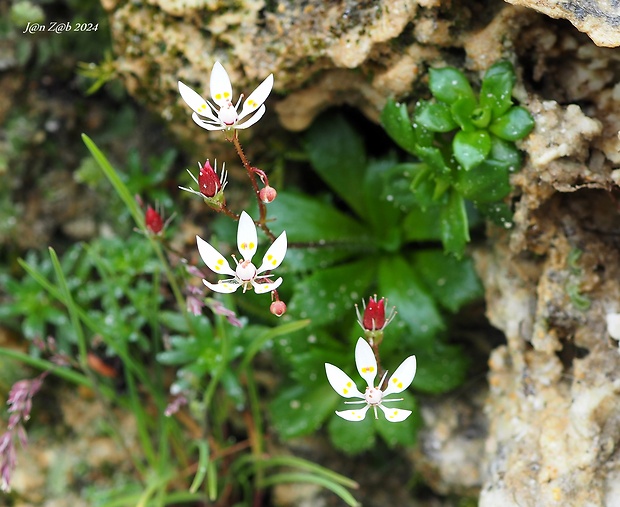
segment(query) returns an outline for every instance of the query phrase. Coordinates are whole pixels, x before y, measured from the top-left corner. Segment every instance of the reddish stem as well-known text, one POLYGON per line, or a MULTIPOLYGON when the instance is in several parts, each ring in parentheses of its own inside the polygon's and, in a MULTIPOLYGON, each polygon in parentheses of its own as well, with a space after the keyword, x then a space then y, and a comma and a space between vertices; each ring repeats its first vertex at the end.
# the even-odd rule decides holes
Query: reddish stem
POLYGON ((264 176, 264 172, 259 169, 252 167, 244 153, 241 145, 240 144, 237 131, 235 130, 232 139, 229 139, 234 145, 238 155, 240 158, 248 176, 250 179, 258 204, 260 217, 258 222, 256 223, 265 233, 270 239, 273 242, 276 238, 266 224, 266 218, 267 212, 266 207, 259 197, 259 187, 255 175, 260 171, 264 176))

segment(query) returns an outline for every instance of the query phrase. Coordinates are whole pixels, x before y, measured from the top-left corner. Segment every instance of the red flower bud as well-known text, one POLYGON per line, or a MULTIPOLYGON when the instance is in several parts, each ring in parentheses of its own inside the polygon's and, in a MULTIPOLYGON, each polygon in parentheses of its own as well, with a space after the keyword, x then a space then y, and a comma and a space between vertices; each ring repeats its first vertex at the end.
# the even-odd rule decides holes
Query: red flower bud
POLYGON ((164 225, 163 220, 159 213, 154 209, 150 206, 148 206, 146 211, 145 218, 146 227, 153 233, 158 235, 163 229, 164 225))
POLYGON ((278 317, 280 317, 285 313, 287 308, 285 303, 281 300, 277 300, 277 301, 272 302, 270 306, 270 312, 274 315, 278 317))
POLYGON ((267 204, 273 202, 277 196, 277 192, 273 187, 269 186, 266 186, 260 190, 259 193, 259 197, 263 203, 267 204))
POLYGON ((217 194, 222 187, 221 181, 207 159, 204 165, 200 170, 198 181, 200 192, 206 197, 212 198, 217 194))
POLYGON ((362 322, 364 329, 371 331, 384 329, 383 328, 386 324, 384 303, 384 298, 382 298, 378 301, 376 301, 376 297, 369 297, 369 301, 364 311, 362 322))

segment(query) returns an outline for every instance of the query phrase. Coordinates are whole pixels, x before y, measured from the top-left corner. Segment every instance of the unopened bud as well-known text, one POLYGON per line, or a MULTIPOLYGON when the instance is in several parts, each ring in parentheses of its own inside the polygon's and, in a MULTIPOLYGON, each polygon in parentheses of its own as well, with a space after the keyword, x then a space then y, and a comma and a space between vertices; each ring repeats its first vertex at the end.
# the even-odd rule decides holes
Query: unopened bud
POLYGON ((370 297, 367 305, 364 311, 362 323, 364 329, 371 331, 379 330, 383 329, 386 323, 385 315, 384 300, 383 298, 378 301, 377 302, 376 297, 370 297))
POLYGON ((164 225, 163 220, 160 214, 154 209, 150 206, 148 206, 145 215, 145 220, 146 226, 151 232, 155 234, 159 234, 163 229, 164 225))
POLYGON ((270 312, 277 317, 281 317, 286 311, 287 308, 285 303, 281 300, 277 300, 277 301, 272 302, 270 306, 270 312))
POLYGON ((262 202, 266 204, 274 201, 277 195, 277 191, 273 187, 269 186, 266 186, 260 190, 259 193, 259 197, 262 202))
POLYGON ((208 159, 200 170, 198 181, 199 185, 199 189, 203 196, 210 198, 214 197, 222 187, 220 180, 208 159))

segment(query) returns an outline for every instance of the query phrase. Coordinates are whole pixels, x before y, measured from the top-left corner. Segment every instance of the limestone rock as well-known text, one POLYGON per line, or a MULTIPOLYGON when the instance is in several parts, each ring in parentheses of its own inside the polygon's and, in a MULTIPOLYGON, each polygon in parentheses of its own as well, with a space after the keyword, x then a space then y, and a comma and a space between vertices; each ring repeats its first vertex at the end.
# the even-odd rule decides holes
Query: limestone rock
POLYGON ((603 0, 506 0, 510 3, 527 7, 536 10, 554 18, 568 19, 578 30, 586 33, 598 46, 611 47, 616 47, 620 45, 620 12, 616 2, 603 0))

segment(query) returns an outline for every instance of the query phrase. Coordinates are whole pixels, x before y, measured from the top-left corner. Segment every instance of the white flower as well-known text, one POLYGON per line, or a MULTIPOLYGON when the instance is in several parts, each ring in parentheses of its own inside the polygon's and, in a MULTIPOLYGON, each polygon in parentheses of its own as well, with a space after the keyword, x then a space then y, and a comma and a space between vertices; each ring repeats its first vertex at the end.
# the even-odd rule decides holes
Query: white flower
POLYGON ((273 74, 269 75, 247 98, 244 102, 241 112, 237 112, 243 94, 239 98, 235 106, 232 101, 232 87, 228 74, 218 60, 213 67, 210 79, 210 90, 212 99, 215 105, 205 100, 202 96, 180 81, 178 83, 179 91, 183 99, 194 112, 191 117, 198 125, 208 130, 245 129, 256 123, 263 115, 265 111, 264 103, 273 88, 273 74))
POLYGON ((263 272, 277 268, 281 263, 286 253, 287 247, 286 231, 282 233, 273 243, 266 252, 258 270, 251 261, 257 249, 257 233, 253 220, 244 210, 240 217, 238 226, 237 241, 239 251, 243 257, 243 261, 239 262, 233 255, 236 265, 236 270, 232 270, 227 260, 213 247, 207 242, 196 236, 199 253, 207 266, 215 273, 230 275, 235 278, 220 280, 217 284, 213 284, 203 279, 203 283, 213 291, 221 293, 230 293, 235 291, 242 285, 244 292, 253 287, 257 294, 273 291, 278 288, 282 282, 281 276, 274 282, 269 282, 266 276, 258 276, 263 272))
POLYGON ((336 411, 337 416, 349 421, 360 421, 364 419, 368 410, 372 406, 377 420, 377 406, 381 409, 385 415, 387 420, 391 422, 400 422, 406 419, 412 412, 408 410, 397 409, 385 406, 384 403, 402 401, 404 398, 386 399, 387 395, 399 393, 407 389, 412 382, 416 372, 416 357, 412 355, 405 359, 391 377, 385 390, 380 389, 388 372, 386 372, 376 388, 373 384, 377 374, 377 363, 371 347, 363 338, 359 338, 355 350, 355 358, 357 369, 360 375, 367 383, 367 388, 363 394, 359 391, 351 378, 336 366, 326 363, 325 367, 328 380, 333 389, 340 395, 346 398, 360 398, 361 401, 344 402, 348 404, 363 403, 367 405, 359 410, 336 411))
POLYGON ((610 336, 616 340, 620 340, 620 313, 610 313, 606 315, 607 326, 607 330, 610 336))

